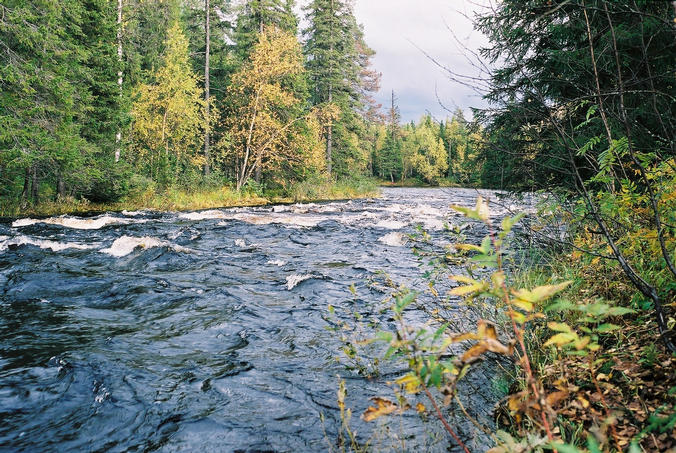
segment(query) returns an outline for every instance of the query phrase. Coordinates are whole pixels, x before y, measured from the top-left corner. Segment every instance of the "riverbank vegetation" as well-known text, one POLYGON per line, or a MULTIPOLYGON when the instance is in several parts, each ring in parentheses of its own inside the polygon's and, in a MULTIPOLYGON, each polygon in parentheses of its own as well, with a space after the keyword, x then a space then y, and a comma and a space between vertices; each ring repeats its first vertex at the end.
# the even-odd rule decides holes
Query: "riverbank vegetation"
POLYGON ((317 0, 305 8, 305 28, 300 30, 293 0, 239 2, 178 0, 85 0, 81 1, 11 1, 1 4, 2 61, 0 104, 0 200, 3 216, 28 212, 49 212, 89 206, 168 209, 257 202, 261 199, 307 199, 305 195, 334 197, 371 195, 373 188, 351 182, 369 176, 367 138, 377 108, 370 94, 377 90, 380 74, 370 68, 373 52, 366 43, 350 2, 317 0), (311 195, 304 181, 323 181, 311 195))
POLYGON ((524 190, 539 189, 558 196, 538 217, 530 234, 543 239, 548 257, 517 273, 517 278, 549 283, 566 279, 573 283, 556 303, 541 305, 545 319, 534 322, 529 334, 531 356, 540 374, 535 381, 522 373, 520 391, 508 398, 509 429, 526 439, 528 433, 546 437, 548 443, 566 443, 559 451, 667 451, 675 447, 676 399, 674 328, 676 324, 676 226, 674 193, 676 184, 674 112, 676 108, 673 68, 676 63, 674 7, 668 2, 596 1, 551 6, 543 2, 509 0, 477 20, 477 27, 488 36, 492 44, 482 54, 499 66, 489 78, 487 99, 496 107, 476 115, 484 123, 488 145, 482 149, 485 180, 524 190), (529 404, 530 387, 547 397, 529 404))
MULTIPOLYGON (((543 199, 537 210, 521 220, 528 247, 503 232, 511 229, 517 218, 497 222, 482 199, 474 209, 458 207, 467 217, 485 223, 489 235, 479 244, 458 244, 430 261, 430 255, 421 253, 424 263, 435 263, 435 271, 456 281, 454 288, 442 294, 432 279, 427 296, 428 326, 408 325, 401 313, 421 296, 405 288, 393 287, 391 308, 397 327, 347 347, 348 356, 373 341, 386 344, 385 358, 396 359, 410 369, 393 382, 394 398, 378 398, 362 417, 365 421, 414 409, 442 424, 452 443, 467 452, 466 439, 448 420, 448 412, 461 413, 472 420, 474 431, 486 433, 497 445, 491 452, 672 451, 676 448, 676 266, 676 144, 673 118, 676 111, 674 6, 668 2, 607 1, 555 2, 532 0, 505 0, 476 18, 476 27, 489 38, 490 44, 478 54, 475 66, 482 69, 481 87, 492 107, 475 110, 473 129, 478 132, 475 161, 480 169, 480 186, 534 192, 543 199), (467 412, 458 383, 478 361, 490 356, 510 356, 515 360, 507 393, 498 407, 494 424, 482 425, 467 412), (462 297, 469 308, 485 303, 501 310, 492 322, 480 320, 474 332, 453 332, 454 314, 442 315, 455 297, 462 297), (452 346, 457 343, 468 344, 460 353, 452 346), (415 404, 415 394, 427 402, 415 404)), ((448 71, 451 78, 473 84, 477 79, 448 71)), ((421 166, 417 174, 423 179, 426 170, 421 166)))
POLYGON ((95 212, 151 210, 162 211, 178 211, 265 205, 350 199, 368 197, 379 197, 380 189, 374 178, 342 178, 336 181, 326 176, 316 176, 305 181, 299 182, 284 190, 270 190, 261 185, 250 184, 238 191, 235 187, 219 183, 211 185, 203 184, 193 188, 183 189, 173 186, 160 188, 147 179, 140 180, 127 194, 117 201, 111 202, 92 202, 86 199, 71 197, 60 197, 55 200, 48 200, 22 209, 17 205, 4 205, 0 211, 0 217, 15 217, 19 215, 43 216, 73 214, 90 214, 95 212))

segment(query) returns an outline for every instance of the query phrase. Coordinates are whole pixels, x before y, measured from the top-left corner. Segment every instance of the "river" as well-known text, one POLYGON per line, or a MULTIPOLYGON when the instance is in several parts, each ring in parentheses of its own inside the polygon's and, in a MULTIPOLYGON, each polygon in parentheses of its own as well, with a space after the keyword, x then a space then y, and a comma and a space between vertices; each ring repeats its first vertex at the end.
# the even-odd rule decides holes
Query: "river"
MULTIPOLYGON (((448 451, 450 444, 437 422, 422 423, 414 411, 393 419, 389 434, 381 421, 366 424, 357 417, 369 403, 369 396, 392 396, 385 383, 396 376, 397 366, 384 364, 383 376, 367 379, 335 360, 342 345, 338 334, 330 329, 329 303, 338 314, 356 312, 363 318, 378 317, 388 329, 388 316, 375 309, 386 295, 375 283, 384 270, 394 282, 414 287, 422 284, 420 264, 405 236, 421 224, 439 245, 449 241, 443 224, 458 225, 467 221, 447 208, 451 203, 473 206, 478 191, 459 189, 384 189, 382 198, 353 201, 177 213, 141 212, 110 213, 91 217, 68 216, 44 219, 16 219, 0 224, 0 451, 195 451, 288 452, 325 451, 336 442, 340 420, 336 395, 339 379, 345 379, 348 392, 347 404, 354 410, 352 423, 361 440, 381 436, 374 448, 414 451, 448 451)), ((469 410, 490 424, 490 412, 500 395, 494 383, 495 367, 487 363, 468 378, 469 410)), ((487 439, 459 416, 454 423, 476 452, 486 448, 487 439)), ((479 224, 463 225, 468 238, 479 241, 484 232, 479 224)))

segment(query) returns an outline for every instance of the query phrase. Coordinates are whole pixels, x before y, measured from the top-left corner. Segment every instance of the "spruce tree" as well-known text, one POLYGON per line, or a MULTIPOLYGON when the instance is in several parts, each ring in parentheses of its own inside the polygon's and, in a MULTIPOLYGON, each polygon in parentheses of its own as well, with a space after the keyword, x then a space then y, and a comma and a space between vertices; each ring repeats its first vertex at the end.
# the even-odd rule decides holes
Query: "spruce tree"
POLYGON ((235 42, 235 52, 240 62, 243 62, 248 56, 258 41, 258 36, 266 26, 275 26, 281 30, 296 35, 298 22, 293 9, 296 0, 245 0, 237 17, 235 32, 233 37, 235 42))
MULTIPOLYGON (((187 35, 189 39, 191 60, 195 72, 204 74, 203 81, 205 95, 206 119, 212 125, 215 120, 215 111, 210 107, 221 107, 224 101, 229 77, 234 70, 234 65, 227 36, 232 33, 232 24, 224 18, 231 12, 231 7, 227 0, 183 0, 183 15, 187 35)), ((214 131, 210 128, 205 128, 204 145, 204 152, 205 164, 203 170, 205 175, 209 174, 212 166, 211 152, 212 144, 218 141, 219 137, 214 135, 214 131)))
POLYGON ((306 41, 305 50, 311 83, 311 100, 314 105, 335 104, 341 109, 340 121, 336 124, 328 123, 325 134, 327 169, 330 174, 335 163, 343 156, 334 156, 334 143, 338 145, 337 150, 339 154, 344 153, 350 146, 351 139, 350 134, 355 121, 355 115, 358 108, 360 79, 359 54, 356 40, 359 33, 350 3, 343 0, 313 0, 307 8, 308 27, 304 32, 306 41))
MULTIPOLYGON (((120 68, 117 51, 117 34, 118 30, 116 4, 107 0, 82 0, 82 11, 80 33, 75 35, 76 44, 79 50, 82 63, 79 67, 79 79, 88 81, 87 96, 83 95, 83 88, 80 84, 80 98, 85 102, 76 121, 81 127, 81 135, 87 142, 95 147, 86 164, 89 171, 80 173, 78 178, 70 177, 72 185, 78 187, 74 192, 80 194, 93 201, 109 201, 122 195, 124 188, 124 169, 114 164, 118 144, 116 138, 124 121, 128 104, 127 99, 121 96, 118 80, 118 72, 120 68)), ((58 191, 63 195, 63 187, 57 187, 58 191)))
POLYGON ((93 182, 105 173, 105 160, 112 155, 112 146, 120 119, 120 104, 115 82, 117 63, 115 56, 115 15, 111 3, 103 0, 54 1, 7 1, 2 6, 3 19, 0 23, 0 38, 4 45, 0 51, 0 149, 9 195, 16 186, 21 187, 21 198, 23 205, 30 199, 38 203, 41 190, 51 186, 50 192, 60 195, 89 193, 93 182))

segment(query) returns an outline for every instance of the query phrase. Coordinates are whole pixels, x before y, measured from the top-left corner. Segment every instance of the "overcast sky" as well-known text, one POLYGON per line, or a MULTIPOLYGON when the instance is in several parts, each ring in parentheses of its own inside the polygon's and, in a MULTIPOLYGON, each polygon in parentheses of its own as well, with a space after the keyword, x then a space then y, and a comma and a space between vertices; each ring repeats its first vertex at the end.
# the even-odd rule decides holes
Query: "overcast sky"
POLYGON ((377 52, 374 61, 375 68, 382 73, 382 81, 378 101, 388 106, 391 90, 395 91, 403 121, 417 120, 427 110, 440 120, 449 115, 438 102, 435 88, 442 103, 450 110, 460 107, 467 112, 470 106, 484 106, 481 97, 470 89, 454 82, 418 48, 422 49, 439 62, 457 72, 465 74, 477 72, 467 63, 449 28, 453 30, 457 38, 471 48, 476 49, 486 42, 484 36, 473 30, 472 23, 465 16, 472 16, 474 11, 479 9, 477 0, 356 0, 355 13, 358 21, 364 25, 367 44, 377 52))

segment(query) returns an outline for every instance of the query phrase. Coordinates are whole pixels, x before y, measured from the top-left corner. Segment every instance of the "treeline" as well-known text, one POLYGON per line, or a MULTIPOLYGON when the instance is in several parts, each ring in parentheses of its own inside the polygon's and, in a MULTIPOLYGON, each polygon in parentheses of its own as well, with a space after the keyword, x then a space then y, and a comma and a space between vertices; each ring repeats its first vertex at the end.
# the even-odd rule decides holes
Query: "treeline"
POLYGON ((148 186, 162 187, 228 183, 238 190, 252 185, 283 191, 296 182, 318 175, 331 174, 334 178, 369 174, 373 134, 379 121, 378 108, 371 95, 378 89, 380 75, 369 66, 374 53, 365 42, 363 31, 355 19, 349 0, 314 0, 304 9, 307 27, 300 31, 293 0, 248 0, 236 6, 224 0, 6 0, 0 6, 0 197, 3 203, 36 204, 42 200, 68 196, 103 202, 112 201, 148 186))
POLYGON ((504 0, 497 9, 479 18, 476 25, 490 40, 490 46, 481 52, 496 67, 487 81, 487 98, 492 104, 492 109, 475 112, 477 119, 484 124, 485 143, 481 148, 483 182, 491 186, 544 191, 560 197, 554 220, 565 220, 568 241, 557 241, 556 246, 578 250, 589 260, 603 260, 609 280, 625 279, 636 291, 635 300, 642 299, 654 310, 661 338, 671 352, 676 352, 676 344, 673 339, 673 313, 665 301, 673 301, 673 287, 676 276, 674 249, 676 244, 676 85, 673 80, 676 61, 674 9, 670 2, 626 0, 589 0, 580 3, 564 2, 555 6, 544 0, 504 0))
POLYGON ((424 115, 417 123, 413 122, 401 125, 398 110, 395 103, 393 93, 393 100, 386 123, 375 125, 374 144, 371 162, 372 175, 384 181, 434 185, 447 184, 458 184, 468 186, 477 186, 481 184, 481 166, 479 149, 482 145, 483 137, 480 127, 466 120, 462 111, 458 109, 451 117, 438 122, 430 115, 424 115))

